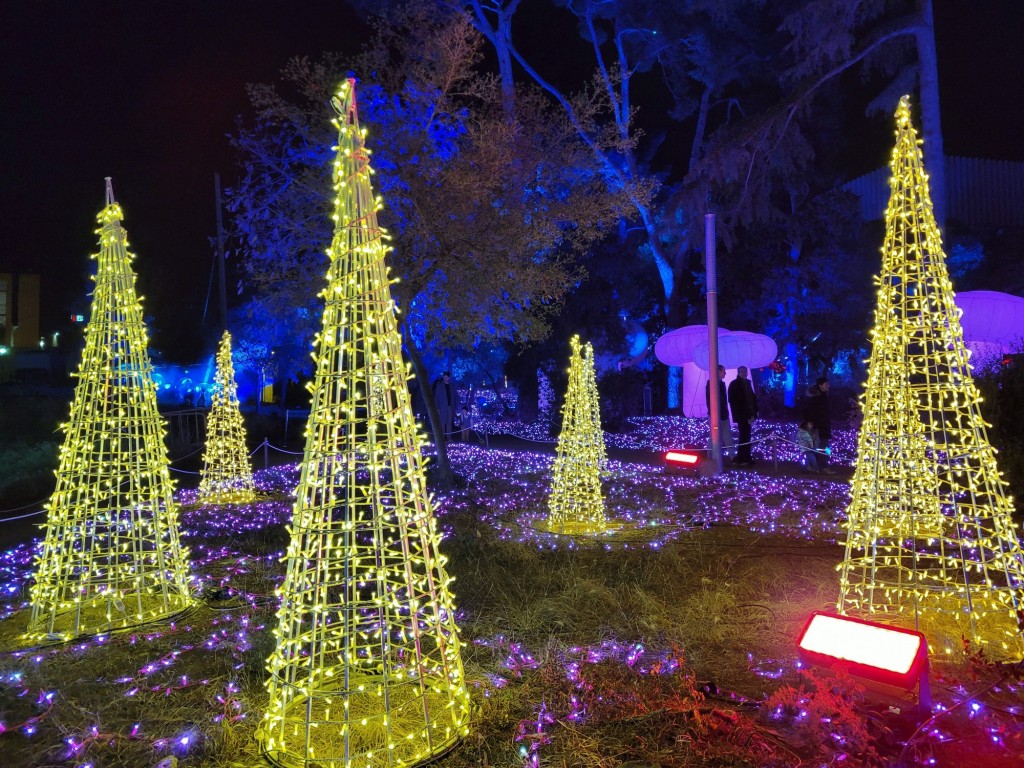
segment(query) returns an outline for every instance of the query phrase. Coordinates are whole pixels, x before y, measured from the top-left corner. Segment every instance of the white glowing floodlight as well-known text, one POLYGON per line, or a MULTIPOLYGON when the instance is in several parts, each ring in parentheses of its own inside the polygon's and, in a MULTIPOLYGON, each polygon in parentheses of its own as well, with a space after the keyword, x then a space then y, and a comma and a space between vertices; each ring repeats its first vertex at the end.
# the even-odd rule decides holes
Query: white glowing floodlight
POLYGON ((841 666, 854 676, 886 686, 908 691, 918 686, 918 700, 921 708, 927 710, 931 707, 928 677, 928 645, 923 633, 846 616, 822 612, 814 612, 806 623, 798 639, 798 648, 802 659, 816 665, 830 667, 841 666))
POLYGON ((699 471, 701 463, 702 457, 700 452, 693 450, 668 450, 663 455, 663 460, 668 472, 682 473, 695 472, 699 471))

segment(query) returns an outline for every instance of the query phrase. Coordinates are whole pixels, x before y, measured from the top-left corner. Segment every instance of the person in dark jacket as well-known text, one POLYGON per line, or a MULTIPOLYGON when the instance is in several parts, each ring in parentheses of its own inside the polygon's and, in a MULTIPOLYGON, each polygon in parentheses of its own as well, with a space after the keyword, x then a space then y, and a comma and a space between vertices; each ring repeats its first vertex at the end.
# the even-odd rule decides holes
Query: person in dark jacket
POLYGON ((728 399, 733 422, 738 426, 738 443, 735 464, 740 465, 753 465, 754 461, 751 454, 751 436, 752 424, 758 415, 757 399, 748 375, 748 370, 744 365, 737 368, 737 378, 728 386, 728 399))
POLYGON ((452 440, 454 431, 454 419, 457 408, 457 394, 449 371, 445 371, 440 379, 434 383, 434 395, 446 440, 452 440))
POLYGON ((829 392, 830 387, 827 378, 821 377, 806 392, 807 398, 804 411, 805 419, 812 422, 817 430, 818 444, 818 452, 817 457, 823 474, 835 474, 826 464, 828 460, 831 435, 831 422, 829 392))
MULTIPOLYGON (((718 385, 719 389, 719 427, 722 456, 731 455, 734 443, 732 436, 729 418, 729 406, 726 387, 724 382, 726 371, 725 366, 719 365, 718 369, 719 377, 718 385)), ((710 416, 710 388, 711 384, 710 378, 706 385, 706 400, 710 416)))

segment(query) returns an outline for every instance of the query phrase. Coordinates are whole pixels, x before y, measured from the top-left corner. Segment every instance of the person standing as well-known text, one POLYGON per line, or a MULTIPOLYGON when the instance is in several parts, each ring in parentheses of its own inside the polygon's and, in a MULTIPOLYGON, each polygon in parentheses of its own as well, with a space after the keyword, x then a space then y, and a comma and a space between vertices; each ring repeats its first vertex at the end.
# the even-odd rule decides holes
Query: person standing
MULTIPOLYGON (((729 405, 725 381, 726 370, 723 365, 719 365, 718 370, 719 378, 718 382, 719 394, 718 400, 719 406, 719 426, 722 456, 731 455, 734 442, 732 436, 729 415, 729 405)), ((710 415, 710 391, 711 383, 710 378, 706 385, 706 400, 710 415)))
POLYGON ((735 462, 738 465, 754 465, 751 453, 751 438, 752 424, 758 415, 758 408, 756 395, 748 376, 748 369, 744 366, 740 366, 737 371, 737 378, 728 386, 728 400, 733 422, 738 426, 738 443, 735 462))
POLYGON ((459 419, 460 438, 462 442, 469 442, 473 432, 474 426, 472 413, 468 405, 464 404, 460 410, 459 419))
POLYGON ((814 385, 808 388, 804 416, 806 420, 811 421, 816 428, 818 441, 818 450, 817 457, 821 467, 820 471, 825 474, 835 474, 827 465, 830 453, 829 449, 831 436, 831 422, 829 392, 830 386, 828 380, 824 377, 819 377, 814 385))
POLYGON ((445 371, 440 379, 434 384, 434 395, 446 441, 450 440, 454 430, 454 419, 456 408, 456 393, 455 388, 451 381, 450 371, 445 371))

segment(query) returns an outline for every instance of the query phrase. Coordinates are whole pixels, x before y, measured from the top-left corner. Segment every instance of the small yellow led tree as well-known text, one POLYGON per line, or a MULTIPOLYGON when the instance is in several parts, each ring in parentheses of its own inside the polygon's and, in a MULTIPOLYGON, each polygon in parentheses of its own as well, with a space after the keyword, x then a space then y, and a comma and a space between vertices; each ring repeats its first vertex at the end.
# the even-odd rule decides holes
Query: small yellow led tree
POLYGON ((847 526, 846 557, 841 567, 839 610, 914 616, 915 622, 948 650, 961 634, 1001 654, 1021 652, 1020 610, 1024 607, 1024 560, 1012 519, 1012 504, 989 443, 950 282, 907 98, 903 98, 896 113, 896 142, 891 161, 892 177, 868 378, 862 401, 863 416, 847 526))
POLYGON ((331 246, 322 331, 317 337, 311 407, 276 631, 277 648, 269 660, 269 704, 258 736, 269 758, 281 765, 398 768, 431 759, 455 744, 468 730, 470 700, 465 684, 453 604, 424 474, 423 441, 413 414, 385 259, 387 250, 377 220, 378 201, 372 195, 368 152, 359 125, 353 80, 347 80, 334 100, 339 137, 334 168, 336 224, 331 246))
POLYGON ((181 546, 166 449, 164 423, 159 414, 142 308, 138 299, 121 209, 114 201, 109 177, 106 186, 106 206, 98 216, 100 245, 91 312, 68 423, 62 426, 65 436, 60 453, 56 487, 49 503, 44 542, 36 563, 28 637, 33 640, 76 637, 132 627, 171 616, 192 605, 187 551, 181 546))
POLYGON ((215 385, 207 425, 207 435, 203 474, 199 489, 199 502, 218 504, 249 502, 255 498, 254 482, 248 458, 245 427, 239 407, 231 353, 230 334, 225 330, 216 359, 215 385))
POLYGON ((549 505, 548 527, 553 532, 571 534, 596 534, 606 531, 606 523, 600 476, 607 458, 601 421, 599 398, 597 389, 592 347, 589 343, 581 350, 579 336, 574 336, 571 341, 571 355, 568 386, 563 407, 563 423, 558 442, 549 505))

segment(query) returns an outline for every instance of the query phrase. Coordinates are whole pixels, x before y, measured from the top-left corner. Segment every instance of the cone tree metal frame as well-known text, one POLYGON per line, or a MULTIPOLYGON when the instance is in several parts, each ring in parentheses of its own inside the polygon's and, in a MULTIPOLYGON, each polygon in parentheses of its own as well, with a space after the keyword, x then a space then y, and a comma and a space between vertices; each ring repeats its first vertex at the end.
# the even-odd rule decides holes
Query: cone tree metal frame
POLYGON ((107 179, 106 206, 98 216, 100 244, 92 305, 69 420, 62 427, 65 437, 60 453, 55 492, 50 499, 43 546, 37 560, 31 597, 30 639, 66 639, 133 627, 174 615, 192 604, 187 551, 181 546, 165 441, 165 426, 157 408, 156 386, 148 353, 147 335, 120 209, 107 179))
POLYGON ((885 215, 886 231, 866 389, 862 399, 863 417, 848 515, 845 560, 840 567, 840 611, 898 615, 912 619, 950 650, 961 634, 1001 655, 1021 652, 1020 610, 1024 607, 1024 558, 1011 516, 1013 509, 987 433, 947 269, 907 97, 902 99, 896 113, 896 143, 892 156, 891 196, 885 215))
POLYGON ((198 498, 201 503, 219 504, 248 502, 255 498, 254 482, 249 460, 244 423, 240 410, 231 354, 231 335, 225 330, 216 359, 215 383, 207 425, 207 436, 204 459, 204 465, 198 498))
POLYGON ((386 249, 371 188, 369 158, 359 125, 353 80, 347 80, 334 100, 339 136, 334 167, 336 226, 330 249, 322 332, 317 336, 311 406, 276 632, 277 648, 268 661, 270 703, 258 736, 269 759, 286 766, 358 766, 362 768, 407 766, 433 758, 454 745, 467 731, 471 703, 465 684, 453 604, 426 483, 421 448, 424 439, 415 424, 385 260, 386 249))
POLYGON ((592 346, 588 343, 581 349, 579 337, 575 335, 571 341, 571 352, 568 387, 562 411, 563 421, 554 464, 552 489, 550 493, 548 527, 552 532, 570 534, 603 534, 607 526, 604 511, 604 500, 601 488, 601 474, 606 462, 606 450, 600 416, 600 408, 592 346))

